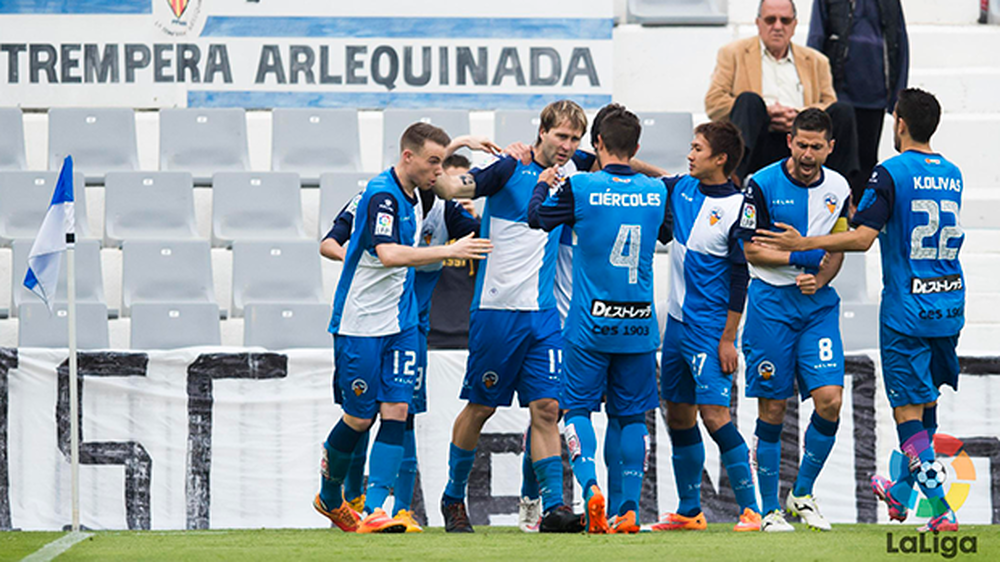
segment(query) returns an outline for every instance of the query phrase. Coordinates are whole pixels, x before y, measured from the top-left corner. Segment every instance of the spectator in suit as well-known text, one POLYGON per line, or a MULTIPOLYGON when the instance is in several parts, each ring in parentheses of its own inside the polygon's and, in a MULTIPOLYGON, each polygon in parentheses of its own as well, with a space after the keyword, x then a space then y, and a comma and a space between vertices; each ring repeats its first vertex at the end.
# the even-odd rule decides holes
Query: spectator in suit
POLYGON ((707 115, 714 121, 728 119, 740 129, 746 144, 746 155, 735 173, 740 180, 759 169, 790 154, 787 135, 798 112, 810 106, 826 110, 833 121, 833 135, 837 145, 826 164, 848 178, 858 177, 857 135, 853 108, 848 104, 837 101, 827 56, 813 49, 791 43, 797 23, 797 11, 793 0, 761 0, 756 20, 758 36, 735 41, 720 48, 716 65, 705 101, 707 115))

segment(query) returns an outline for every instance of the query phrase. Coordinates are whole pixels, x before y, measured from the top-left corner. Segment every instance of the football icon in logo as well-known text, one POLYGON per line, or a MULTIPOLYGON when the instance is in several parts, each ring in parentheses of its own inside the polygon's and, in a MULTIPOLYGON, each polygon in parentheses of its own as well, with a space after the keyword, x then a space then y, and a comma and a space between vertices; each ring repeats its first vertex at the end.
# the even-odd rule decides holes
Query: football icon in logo
POLYGON ((498 374, 492 371, 488 371, 483 375, 482 380, 483 383, 486 388, 489 389, 495 386, 498 382, 499 378, 498 374))
POLYGON ((775 368, 773 364, 769 361, 763 361, 758 367, 758 372, 764 380, 769 380, 773 376, 775 372, 775 368))
POLYGON ((351 387, 356 396, 360 396, 365 393, 368 389, 368 385, 363 379, 357 379, 352 382, 351 387))

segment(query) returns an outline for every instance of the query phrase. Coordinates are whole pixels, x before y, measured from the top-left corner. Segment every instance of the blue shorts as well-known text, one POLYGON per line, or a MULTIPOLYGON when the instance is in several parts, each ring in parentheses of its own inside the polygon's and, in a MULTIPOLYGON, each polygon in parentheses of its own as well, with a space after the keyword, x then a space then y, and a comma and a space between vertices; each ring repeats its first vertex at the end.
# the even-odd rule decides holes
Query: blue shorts
POLYGON ((659 406, 656 384, 656 366, 655 351, 629 354, 593 351, 567 344, 565 351, 563 373, 564 385, 559 407, 566 410, 581 409, 595 412, 600 411, 602 398, 606 395, 606 413, 612 416, 629 416, 644 413, 659 406))
POLYGON ((946 384, 957 390, 958 386, 959 364, 956 348, 958 340, 958 334, 940 337, 916 337, 905 335, 880 322, 880 352, 884 382, 889 401, 893 408, 909 405, 924 404, 934 402, 940 397, 939 386, 946 384))
POLYGON ((721 333, 713 334, 708 331, 703 331, 668 316, 663 339, 661 362, 661 390, 663 399, 669 402, 683 404, 730 406, 731 401, 732 375, 723 374, 718 354, 721 333))
POLYGON ((426 382, 428 361, 427 338, 427 334, 422 329, 418 329, 417 369, 417 373, 414 385, 414 390, 412 402, 409 411, 410 414, 420 414, 427 412, 427 399, 426 382))
POLYGON ((334 335, 334 399, 348 415, 364 419, 373 419, 378 412, 380 403, 411 403, 414 395, 414 386, 417 376, 418 350, 417 328, 413 327, 397 334, 378 337, 334 335))
POLYGON ((473 403, 491 407, 510 406, 516 389, 521 407, 540 399, 559 399, 562 386, 561 364, 562 360, 562 339, 558 311, 554 308, 540 311, 475 310, 470 315, 469 352, 466 374, 460 397, 473 403))
POLYGON ((777 287, 754 279, 749 285, 742 345, 746 361, 747 397, 782 400, 793 396, 796 381, 801 399, 808 400, 812 391, 823 386, 844 386, 844 355, 839 326, 839 297, 833 287, 825 286, 812 296, 802 295, 796 285, 777 287))

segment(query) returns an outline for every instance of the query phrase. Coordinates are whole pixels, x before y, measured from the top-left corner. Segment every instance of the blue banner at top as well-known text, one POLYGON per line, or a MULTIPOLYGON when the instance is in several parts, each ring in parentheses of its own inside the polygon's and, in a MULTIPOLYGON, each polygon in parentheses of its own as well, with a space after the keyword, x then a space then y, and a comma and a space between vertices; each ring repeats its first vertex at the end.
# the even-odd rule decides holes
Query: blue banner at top
POLYGON ((0 0, 0 14, 142 14, 150 14, 152 10, 151 0, 0 0))

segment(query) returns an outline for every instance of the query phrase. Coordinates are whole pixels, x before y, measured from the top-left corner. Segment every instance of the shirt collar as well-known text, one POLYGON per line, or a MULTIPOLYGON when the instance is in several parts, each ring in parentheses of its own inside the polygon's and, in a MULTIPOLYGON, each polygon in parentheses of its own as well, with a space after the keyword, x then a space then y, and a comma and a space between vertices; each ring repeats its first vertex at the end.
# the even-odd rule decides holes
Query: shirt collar
POLYGON ((761 39, 758 37, 759 42, 762 55, 762 57, 779 64, 786 63, 794 64, 794 58, 792 54, 792 45, 791 42, 785 56, 780 59, 776 59, 768 50, 761 39))
POLYGON ((603 171, 611 174, 618 175, 635 175, 636 173, 629 165, 619 164, 609 164, 603 167, 603 171))

